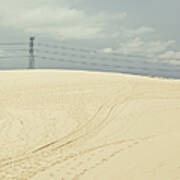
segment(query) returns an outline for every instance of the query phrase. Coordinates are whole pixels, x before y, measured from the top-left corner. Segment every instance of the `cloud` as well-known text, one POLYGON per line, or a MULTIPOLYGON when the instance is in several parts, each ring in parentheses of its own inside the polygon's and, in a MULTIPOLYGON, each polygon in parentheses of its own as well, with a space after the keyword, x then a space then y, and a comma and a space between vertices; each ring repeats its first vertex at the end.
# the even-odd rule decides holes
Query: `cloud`
POLYGON ((146 41, 139 37, 136 37, 130 40, 125 41, 127 42, 120 43, 118 48, 113 48, 115 49, 109 48, 104 49, 104 52, 114 52, 119 53, 117 52, 124 54, 142 54, 148 56, 154 56, 162 52, 163 52, 168 49, 171 45, 175 43, 175 41, 162 41, 158 40, 156 41, 150 40, 152 41, 146 41))
POLYGON ((178 59, 179 58, 180 60, 180 51, 168 51, 163 54, 159 55, 159 58, 163 58, 174 59, 178 59))
POLYGON ((112 48, 105 48, 101 50, 100 51, 100 52, 109 53, 113 53, 114 52, 112 48))
POLYGON ((157 40, 155 41, 149 41, 151 42, 147 43, 146 50, 147 48, 147 53, 149 54, 156 55, 158 53, 163 52, 173 45, 175 42, 174 40, 164 41, 157 40))
POLYGON ((179 52, 175 52, 170 49, 175 42, 176 41, 171 40, 167 41, 147 39, 156 32, 155 28, 144 25, 132 29, 128 27, 127 23, 124 23, 123 19, 125 19, 127 15, 127 12, 109 13, 104 11, 100 11, 97 13, 87 12, 81 9, 74 9, 70 8, 69 3, 71 1, 59 0, 61 1, 51 0, 46 0, 46 4, 41 0, 33 1, 27 0, 23 0, 13 1, 7 0, 2 2, 1 1, 0 12, 0 26, 24 30, 22 31, 35 34, 41 34, 41 33, 53 36, 57 38, 74 40, 84 40, 91 39, 95 41, 102 40, 102 42, 109 40, 113 41, 113 43, 101 51, 108 53, 118 53, 134 55, 138 55, 155 58, 159 60, 173 62, 172 59, 179 58, 179 52), (118 44, 117 42, 122 42, 118 44), (115 39, 116 45, 114 42, 115 39))
MULTIPOLYGON (((32 6, 30 9, 25 3, 11 7, 7 11, 7 9, 0 8, 1 21, 1 25, 8 27, 12 27, 22 29, 26 32, 41 33, 48 33, 53 34, 60 37, 64 39, 80 39, 101 38, 105 36, 104 31, 107 26, 114 21, 118 21, 126 17, 126 12, 118 13, 109 13, 101 12, 97 14, 90 15, 82 10, 72 9, 63 5, 57 5, 52 3, 51 6, 47 5, 43 5, 41 4, 37 7, 32 6)), ((26 0, 26 3, 31 1, 26 0)))
POLYGON ((141 56, 146 57, 150 57, 158 59, 160 54, 161 54, 169 50, 175 43, 175 41, 173 40, 164 41, 160 40, 152 40, 148 39, 148 34, 153 34, 155 31, 155 29, 151 27, 144 26, 140 26, 140 27, 132 29, 128 29, 127 27, 124 27, 120 30, 123 30, 119 33, 116 33, 116 38, 121 35, 122 36, 125 38, 120 41, 122 42, 118 44, 116 48, 108 47, 105 48, 101 50, 101 52, 110 53, 118 53, 128 55, 141 56))
POLYGON ((3 50, 1 48, 0 50, 0 56, 3 56, 4 54, 3 50))
POLYGON ((140 27, 135 29, 129 30, 127 31, 127 35, 130 37, 138 36, 143 35, 149 33, 155 32, 155 29, 151 27, 142 26, 140 27))
POLYGON ((133 57, 137 57, 147 61, 160 62, 168 63, 169 64, 180 65, 180 51, 176 51, 168 50, 172 47, 171 46, 176 42, 172 40, 168 41, 162 41, 158 40, 156 41, 150 40, 152 41, 146 41, 140 38, 140 37, 136 37, 133 39, 120 44, 118 48, 105 48, 100 52, 106 53, 113 54, 113 53, 121 55, 129 55, 133 57))
POLYGON ((168 51, 164 53, 159 55, 159 58, 163 60, 165 60, 171 63, 172 64, 179 64, 180 66, 180 51, 174 51, 170 50, 172 51, 168 51))
POLYGON ((115 50, 118 52, 120 52, 124 54, 140 53, 142 50, 142 46, 143 48, 144 42, 139 38, 134 38, 133 40, 122 43, 120 43, 120 47, 117 49, 115 50))

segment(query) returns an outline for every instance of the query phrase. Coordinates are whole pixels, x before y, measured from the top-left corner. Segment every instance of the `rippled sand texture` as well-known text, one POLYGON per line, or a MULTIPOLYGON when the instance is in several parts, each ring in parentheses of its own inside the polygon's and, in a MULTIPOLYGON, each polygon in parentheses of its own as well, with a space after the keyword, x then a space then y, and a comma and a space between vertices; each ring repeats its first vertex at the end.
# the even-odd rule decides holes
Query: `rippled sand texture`
POLYGON ((8 71, 0 72, 0 180, 114 180, 180 180, 180 80, 165 80, 154 78, 106 73, 61 71, 36 70, 34 71, 8 71))

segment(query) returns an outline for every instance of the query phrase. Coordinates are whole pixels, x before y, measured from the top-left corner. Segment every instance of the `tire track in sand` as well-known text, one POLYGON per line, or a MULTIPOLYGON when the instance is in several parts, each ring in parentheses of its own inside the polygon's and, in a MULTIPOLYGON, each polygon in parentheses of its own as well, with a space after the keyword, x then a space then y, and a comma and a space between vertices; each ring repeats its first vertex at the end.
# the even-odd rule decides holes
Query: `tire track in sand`
MULTIPOLYGON (((130 97, 130 95, 127 96, 122 98, 123 99, 119 98, 120 102, 116 102, 118 98, 116 97, 122 95, 117 94, 119 93, 119 91, 116 95, 101 106, 99 108, 91 120, 85 125, 78 130, 65 137, 64 138, 51 143, 39 148, 24 156, 16 158, 13 158, 9 161, 4 162, 0 164, 0 177, 4 179, 4 180, 9 179, 15 178, 17 180, 27 179, 35 175, 39 172, 43 171, 50 167, 54 163, 52 162, 57 161, 56 157, 60 158, 63 162, 64 156, 63 154, 66 154, 75 150, 75 148, 80 148, 80 146, 84 141, 89 139, 91 137, 96 136, 99 131, 109 122, 107 121, 111 121, 109 117, 110 117, 114 109, 117 105, 118 103, 120 104, 124 104, 130 97), (115 101, 116 103, 113 102, 115 101)), ((71 154, 70 157, 72 156, 71 154)))
MULTIPOLYGON (((86 145, 86 141, 93 137, 98 135, 104 127, 108 125, 112 121, 111 116, 118 105, 126 105, 130 99, 134 97, 133 93, 133 86, 132 85, 126 97, 120 98, 122 95, 119 91, 115 94, 103 104, 99 108, 89 122, 84 125, 79 129, 73 132, 67 136, 63 138, 50 143, 36 149, 29 153, 24 156, 21 156, 17 158, 13 158, 0 164, 0 177, 4 180, 16 179, 17 180, 26 180, 48 169, 57 164, 62 164, 69 160, 79 156, 82 156, 91 152, 95 152, 96 150, 105 148, 106 147, 112 147, 112 145, 107 144, 100 147, 85 148, 82 153, 83 146, 86 145)), ((115 152, 113 146, 110 157, 114 156, 111 154, 117 154, 122 151, 121 147, 119 145, 118 148, 115 152)), ((73 178, 76 178, 86 172, 89 169, 87 168, 76 174, 73 178)), ((96 165, 100 165, 102 161, 107 161, 104 159, 110 159, 105 157, 99 162, 94 162, 95 164, 88 168, 92 168, 96 165)), ((139 144, 138 140, 132 140, 132 144, 127 145, 128 148, 133 147, 133 144, 139 144)), ((122 140, 113 144, 114 145, 118 145, 122 144, 122 140)), ((145 137, 142 139, 147 139, 150 137, 145 137)), ((125 150, 126 148, 122 149, 125 150)))

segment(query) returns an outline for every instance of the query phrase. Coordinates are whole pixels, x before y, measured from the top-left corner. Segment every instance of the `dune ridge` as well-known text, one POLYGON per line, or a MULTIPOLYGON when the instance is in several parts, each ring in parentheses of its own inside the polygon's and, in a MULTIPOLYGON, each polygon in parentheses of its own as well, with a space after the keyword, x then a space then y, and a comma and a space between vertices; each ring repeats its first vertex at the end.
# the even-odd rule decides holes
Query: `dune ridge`
POLYGON ((112 73, 76 71, 40 70, 30 70, 28 71, 1 71, 0 82, 1 82, 0 97, 0 179, 7 180, 75 180, 79 179, 86 180, 117 180, 121 179, 128 180, 157 180, 161 179, 166 180, 176 180, 180 179, 180 120, 180 80, 154 78, 112 73))

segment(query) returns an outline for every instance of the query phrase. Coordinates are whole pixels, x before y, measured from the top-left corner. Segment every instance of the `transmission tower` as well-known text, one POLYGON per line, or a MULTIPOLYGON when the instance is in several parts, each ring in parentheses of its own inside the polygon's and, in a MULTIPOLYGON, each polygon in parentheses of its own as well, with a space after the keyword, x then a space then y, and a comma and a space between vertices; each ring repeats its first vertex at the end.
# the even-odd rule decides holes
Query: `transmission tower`
POLYGON ((34 51, 34 42, 35 38, 34 37, 30 37, 29 51, 29 67, 27 68, 32 69, 34 69, 35 62, 34 51))

